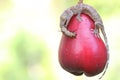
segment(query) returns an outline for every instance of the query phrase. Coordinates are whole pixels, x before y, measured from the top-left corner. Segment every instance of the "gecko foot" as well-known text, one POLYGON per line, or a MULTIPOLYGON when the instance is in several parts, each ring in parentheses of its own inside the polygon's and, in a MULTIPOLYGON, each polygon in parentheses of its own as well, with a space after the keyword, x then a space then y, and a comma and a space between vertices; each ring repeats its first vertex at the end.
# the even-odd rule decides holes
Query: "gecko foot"
POLYGON ((83 21, 82 20, 80 16, 80 15, 79 13, 76 17, 79 22, 83 21))
POLYGON ((63 33, 65 35, 69 37, 76 37, 76 33, 72 32, 71 32, 68 30, 66 29, 68 28, 62 27, 61 30, 63 33))
POLYGON ((96 37, 100 38, 99 31, 96 29, 91 29, 92 33, 94 33, 96 37))

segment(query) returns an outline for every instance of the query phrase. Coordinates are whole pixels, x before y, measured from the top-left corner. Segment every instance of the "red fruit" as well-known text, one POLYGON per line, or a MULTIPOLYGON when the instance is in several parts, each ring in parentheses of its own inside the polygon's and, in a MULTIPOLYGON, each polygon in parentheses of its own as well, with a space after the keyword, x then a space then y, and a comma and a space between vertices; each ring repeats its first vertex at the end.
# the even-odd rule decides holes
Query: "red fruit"
POLYGON ((95 27, 93 20, 88 16, 84 14, 81 14, 82 21, 80 23, 77 19, 76 16, 73 16, 68 26, 68 30, 76 33, 77 35, 75 38, 71 38, 64 35, 62 37, 59 49, 59 60, 60 64, 63 68, 64 69, 69 72, 75 75, 80 75, 84 73, 87 76, 93 76, 98 74, 102 72, 106 64, 107 60, 107 50, 105 45, 101 38, 97 37, 91 29, 94 29, 95 27))

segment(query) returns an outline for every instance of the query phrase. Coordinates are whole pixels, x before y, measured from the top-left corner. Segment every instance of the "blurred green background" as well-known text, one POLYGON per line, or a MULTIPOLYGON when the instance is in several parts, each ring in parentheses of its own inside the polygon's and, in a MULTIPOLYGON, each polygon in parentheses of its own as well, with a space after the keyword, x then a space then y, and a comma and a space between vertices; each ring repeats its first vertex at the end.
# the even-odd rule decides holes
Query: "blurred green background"
MULTIPOLYGON (((98 79, 100 75, 94 77, 78 76, 77 77, 63 70, 59 64, 58 59, 58 51, 60 40, 62 35, 60 31, 59 24, 60 19, 59 18, 61 14, 66 9, 73 5, 77 4, 78 0, 0 0, 0 80, 96 80, 98 79)), ((89 4, 92 6, 97 9, 97 10, 100 14, 103 20, 108 38, 110 49, 110 61, 109 66, 106 73, 103 77, 102 80, 120 80, 120 62, 119 64, 120 58, 120 10, 119 12, 120 6, 120 1, 118 0, 86 0, 83 2, 89 4)))

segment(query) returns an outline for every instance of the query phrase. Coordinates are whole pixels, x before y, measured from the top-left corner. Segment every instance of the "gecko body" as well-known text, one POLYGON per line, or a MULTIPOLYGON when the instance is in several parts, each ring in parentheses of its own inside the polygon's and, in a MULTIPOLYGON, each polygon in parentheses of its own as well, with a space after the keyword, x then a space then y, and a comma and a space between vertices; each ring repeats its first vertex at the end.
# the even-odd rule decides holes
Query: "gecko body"
POLYGON ((73 15, 77 15, 77 19, 80 21, 81 21, 80 14, 82 13, 86 14, 92 18, 95 23, 96 29, 97 27, 96 32, 97 30, 96 35, 97 33, 99 29, 99 28, 103 27, 103 23, 101 19, 101 18, 97 12, 93 7, 86 4, 81 3, 79 4, 78 4, 69 8, 66 10, 65 11, 61 16, 60 19, 60 23, 61 31, 67 36, 71 37, 75 37, 76 36, 75 33, 68 31, 67 28, 69 22, 73 15))

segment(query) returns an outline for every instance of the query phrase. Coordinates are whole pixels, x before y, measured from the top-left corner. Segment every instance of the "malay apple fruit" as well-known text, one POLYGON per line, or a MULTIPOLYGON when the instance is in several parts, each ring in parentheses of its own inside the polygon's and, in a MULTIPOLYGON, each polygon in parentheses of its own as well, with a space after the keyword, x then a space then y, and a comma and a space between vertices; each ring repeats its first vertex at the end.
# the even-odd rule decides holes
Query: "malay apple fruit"
POLYGON ((100 73, 104 70, 107 60, 107 50, 105 45, 101 37, 96 36, 94 32, 95 26, 94 22, 88 15, 82 14, 80 15, 82 20, 80 22, 76 17, 76 15, 73 16, 70 21, 67 27, 69 31, 74 32, 76 33, 76 37, 71 38, 63 34, 61 40, 59 48, 59 52, 58 59, 59 57, 59 62, 63 69, 75 75, 79 75, 84 74, 87 76, 92 76, 96 75, 100 73))

